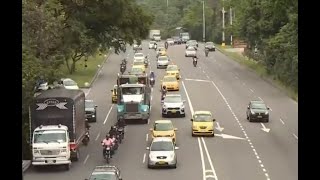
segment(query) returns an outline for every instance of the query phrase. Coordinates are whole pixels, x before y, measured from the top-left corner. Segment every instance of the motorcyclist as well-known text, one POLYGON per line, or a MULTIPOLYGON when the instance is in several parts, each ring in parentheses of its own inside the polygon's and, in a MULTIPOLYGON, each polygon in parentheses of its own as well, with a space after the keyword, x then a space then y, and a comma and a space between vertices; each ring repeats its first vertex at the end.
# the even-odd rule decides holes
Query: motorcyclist
MULTIPOLYGON (((101 143, 103 147, 103 156, 105 159, 106 148, 104 147, 109 146, 112 150, 112 147, 114 144, 112 140, 108 134, 107 134, 105 138, 101 143)), ((111 154, 112 156, 112 153, 111 154)))
POLYGON ((193 57, 193 63, 195 67, 197 64, 197 60, 198 58, 197 57, 193 57))
POLYGON ((154 43, 154 49, 157 50, 157 43, 154 43))
POLYGON ((114 134, 116 136, 118 134, 117 127, 116 126, 112 126, 109 132, 110 136, 112 137, 114 134))
POLYGON ((120 128, 124 128, 126 125, 126 123, 124 119, 122 118, 120 118, 117 123, 117 126, 120 128))
POLYGON ((209 50, 208 48, 205 48, 205 55, 208 56, 209 50))
POLYGON ((163 100, 167 92, 166 86, 163 86, 161 90, 161 100, 163 100))
POLYGON ((152 80, 154 85, 155 81, 155 74, 152 70, 150 73, 150 77, 149 75, 150 79, 150 85, 152 80))

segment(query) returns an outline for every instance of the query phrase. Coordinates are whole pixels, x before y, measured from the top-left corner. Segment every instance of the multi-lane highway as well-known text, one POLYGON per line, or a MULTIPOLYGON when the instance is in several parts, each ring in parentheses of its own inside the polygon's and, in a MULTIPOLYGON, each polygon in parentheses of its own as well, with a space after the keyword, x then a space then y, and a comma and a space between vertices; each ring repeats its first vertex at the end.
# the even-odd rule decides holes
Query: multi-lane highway
MULTIPOLYGON (((186 118, 170 118, 178 129, 177 134, 177 143, 180 149, 176 151, 179 159, 177 169, 147 169, 147 146, 150 142, 149 129, 155 120, 161 119, 160 88, 160 81, 166 70, 156 70, 156 51, 148 49, 147 42, 143 42, 143 52, 150 57, 150 67, 156 74, 156 84, 152 91, 152 109, 149 124, 129 125, 126 130, 125 139, 112 159, 110 163, 117 166, 121 169, 123 180, 160 180, 164 179, 171 180, 183 179, 198 180, 214 179, 227 180, 269 180, 298 179, 298 104, 292 100, 279 90, 224 55, 218 51, 210 53, 208 58, 204 56, 203 45, 199 45, 198 55, 200 58, 197 67, 193 67, 191 58, 184 57, 185 45, 169 46, 168 53, 173 62, 180 67, 182 79, 180 81, 180 92, 186 102, 186 118), (213 113, 216 120, 216 137, 200 138, 191 136, 191 113, 197 110, 209 110, 213 113), (246 119, 245 111, 249 101, 254 99, 263 99, 271 109, 269 123, 249 123, 246 119)), ((24 180, 75 180, 87 178, 95 166, 105 164, 102 153, 100 142, 104 137, 112 124, 116 121, 116 106, 111 104, 111 89, 115 83, 121 60, 126 57, 131 65, 133 54, 132 48, 126 52, 118 55, 112 54, 104 65, 92 87, 88 92, 87 98, 94 100, 98 106, 98 122, 91 124, 91 141, 89 146, 80 148, 81 156, 79 161, 72 164, 70 171, 51 167, 38 171, 33 168, 28 169, 24 176, 24 180)))

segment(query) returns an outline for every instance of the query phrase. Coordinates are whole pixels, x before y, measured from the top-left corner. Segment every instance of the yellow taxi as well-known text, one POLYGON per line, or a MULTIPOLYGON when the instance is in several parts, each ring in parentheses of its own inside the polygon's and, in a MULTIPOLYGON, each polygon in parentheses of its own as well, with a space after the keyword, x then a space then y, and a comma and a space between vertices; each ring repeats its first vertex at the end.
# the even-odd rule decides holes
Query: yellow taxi
POLYGON ((117 92, 118 86, 116 85, 115 84, 112 90, 111 89, 112 95, 112 103, 117 103, 117 92))
POLYGON ((158 56, 166 56, 167 54, 166 49, 161 47, 162 48, 159 48, 157 52, 158 52, 158 56))
POLYGON ((133 67, 132 65, 131 72, 130 70, 129 74, 140 75, 145 73, 145 66, 143 65, 134 65, 133 67))
POLYGON ((192 122, 192 136, 199 135, 214 136, 214 125, 215 119, 213 119, 212 114, 210 111, 195 111, 193 115, 191 120, 192 122))
POLYGON ((169 92, 171 90, 175 90, 179 91, 179 83, 175 75, 167 75, 161 80, 162 84, 161 82, 161 89, 164 86, 166 86, 166 88, 169 92))
POLYGON ((180 70, 177 65, 171 64, 172 65, 168 65, 166 69, 166 75, 172 75, 176 76, 176 77, 179 81, 180 77, 180 70))
POLYGON ((147 67, 147 65, 144 60, 140 59, 135 59, 137 60, 134 60, 132 65, 135 66, 139 65, 142 66, 143 65, 146 69, 147 67))
POLYGON ((150 128, 151 133, 152 135, 152 139, 156 138, 157 137, 168 137, 172 138, 173 142, 176 143, 176 134, 177 128, 174 128, 173 124, 171 120, 156 120, 154 123, 153 128, 150 128))

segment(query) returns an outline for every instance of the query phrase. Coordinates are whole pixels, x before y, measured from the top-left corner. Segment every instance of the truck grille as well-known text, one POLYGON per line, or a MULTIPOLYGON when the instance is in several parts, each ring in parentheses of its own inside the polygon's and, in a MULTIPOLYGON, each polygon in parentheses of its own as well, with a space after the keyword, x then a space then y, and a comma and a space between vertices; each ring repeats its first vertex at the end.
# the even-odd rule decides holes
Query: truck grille
POLYGON ((61 150, 40 150, 41 155, 59 155, 60 151, 61 150))
POLYGON ((139 112, 138 105, 139 104, 127 104, 125 105, 126 109, 126 112, 139 112))
POLYGON ((168 108, 168 110, 179 110, 181 108, 168 108))

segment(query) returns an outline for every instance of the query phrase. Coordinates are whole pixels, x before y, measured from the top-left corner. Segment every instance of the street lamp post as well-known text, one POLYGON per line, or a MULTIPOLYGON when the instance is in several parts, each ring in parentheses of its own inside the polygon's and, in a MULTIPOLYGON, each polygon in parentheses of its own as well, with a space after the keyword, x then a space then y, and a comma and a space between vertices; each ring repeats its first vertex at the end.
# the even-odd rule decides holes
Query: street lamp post
POLYGON ((206 39, 205 38, 205 32, 206 34, 205 27, 205 4, 204 0, 202 1, 203 7, 203 41, 204 43, 206 39))
POLYGON ((224 0, 223 0, 222 15, 222 47, 226 46, 225 45, 225 13, 224 4, 224 0))
MULTIPOLYGON (((232 28, 233 18, 232 11, 232 7, 230 7, 230 24, 232 28)), ((233 44, 233 36, 231 31, 230 42, 231 47, 233 44)))

